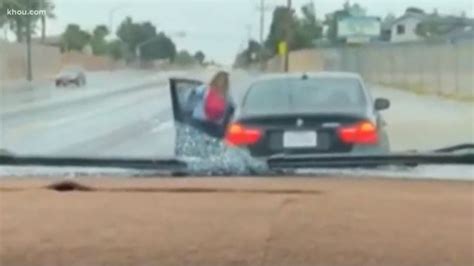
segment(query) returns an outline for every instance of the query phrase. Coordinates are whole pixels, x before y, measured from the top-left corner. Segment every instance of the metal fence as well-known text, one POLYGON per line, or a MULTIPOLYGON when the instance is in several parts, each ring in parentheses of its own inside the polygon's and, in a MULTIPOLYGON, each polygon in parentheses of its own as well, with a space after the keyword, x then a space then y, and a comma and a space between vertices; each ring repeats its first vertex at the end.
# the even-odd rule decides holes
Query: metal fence
POLYGON ((325 70, 358 72, 369 82, 400 87, 419 92, 473 98, 474 94, 474 42, 463 42, 461 43, 449 43, 435 44, 417 43, 390 45, 375 45, 356 47, 313 50, 323 62, 325 70))

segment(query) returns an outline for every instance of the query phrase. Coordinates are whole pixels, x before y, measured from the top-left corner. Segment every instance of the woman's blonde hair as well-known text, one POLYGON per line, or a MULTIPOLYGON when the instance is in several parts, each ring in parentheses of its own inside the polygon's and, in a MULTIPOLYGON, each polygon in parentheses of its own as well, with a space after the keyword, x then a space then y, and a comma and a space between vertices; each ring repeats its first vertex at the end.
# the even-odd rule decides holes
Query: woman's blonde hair
POLYGON ((210 85, 211 88, 216 89, 222 94, 222 95, 227 96, 229 92, 229 75, 227 72, 223 71, 220 71, 216 73, 211 80, 210 85))

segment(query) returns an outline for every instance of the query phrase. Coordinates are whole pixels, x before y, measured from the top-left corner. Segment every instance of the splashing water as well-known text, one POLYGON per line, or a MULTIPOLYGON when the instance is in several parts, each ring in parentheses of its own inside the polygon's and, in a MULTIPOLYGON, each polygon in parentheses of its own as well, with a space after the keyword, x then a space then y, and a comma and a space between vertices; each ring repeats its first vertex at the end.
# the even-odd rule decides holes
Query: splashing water
POLYGON ((240 148, 227 146, 222 140, 211 137, 204 133, 188 125, 180 124, 176 126, 176 132, 175 153, 177 157, 185 160, 188 164, 188 170, 193 173, 220 175, 240 175, 259 174, 268 172, 268 168, 265 162, 254 158, 250 154, 247 150, 240 148))

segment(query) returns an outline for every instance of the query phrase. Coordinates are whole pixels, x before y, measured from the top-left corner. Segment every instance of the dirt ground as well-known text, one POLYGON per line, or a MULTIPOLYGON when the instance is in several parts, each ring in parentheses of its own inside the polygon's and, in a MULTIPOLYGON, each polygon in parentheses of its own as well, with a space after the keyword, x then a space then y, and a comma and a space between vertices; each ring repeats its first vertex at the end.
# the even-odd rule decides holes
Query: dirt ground
POLYGON ((88 179, 80 182, 86 186, 84 191, 59 192, 44 188, 53 181, 29 180, 4 180, 0 182, 0 266, 32 265, 39 266, 68 265, 86 266, 101 265, 220 265, 270 265, 274 266, 325 265, 349 266, 356 265, 375 266, 426 265, 431 266, 474 265, 474 182, 323 178, 184 178, 180 179, 88 179))

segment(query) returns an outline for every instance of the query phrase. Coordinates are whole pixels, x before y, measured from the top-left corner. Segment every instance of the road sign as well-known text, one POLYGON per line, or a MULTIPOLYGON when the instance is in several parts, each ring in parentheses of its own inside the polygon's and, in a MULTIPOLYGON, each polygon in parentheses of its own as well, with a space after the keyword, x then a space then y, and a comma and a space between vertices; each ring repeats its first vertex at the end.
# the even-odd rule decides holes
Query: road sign
POLYGON ((286 55, 288 49, 287 47, 287 43, 285 41, 281 41, 280 43, 279 41, 278 48, 278 53, 281 57, 282 56, 286 55))

